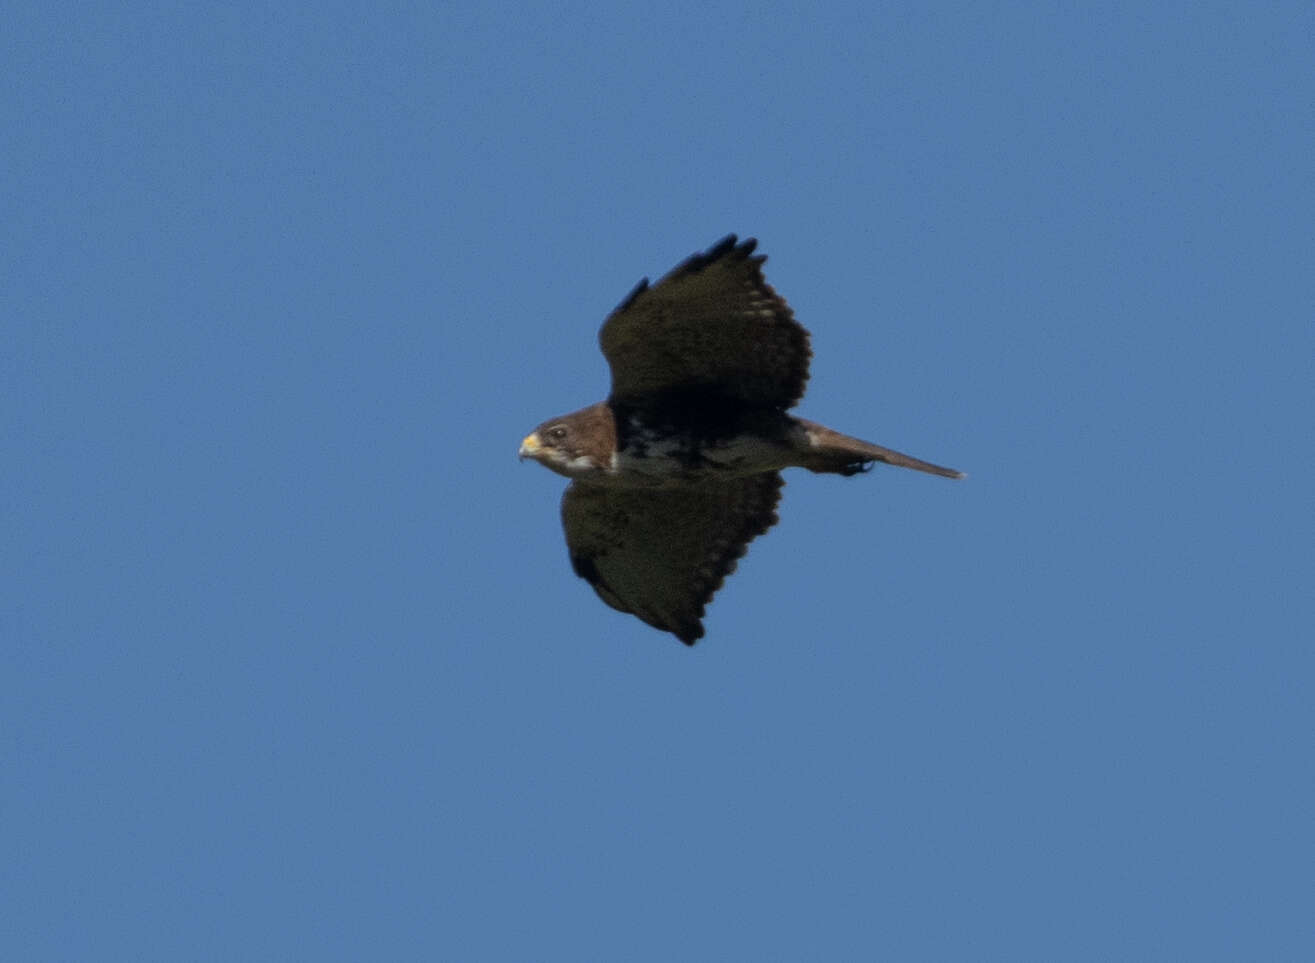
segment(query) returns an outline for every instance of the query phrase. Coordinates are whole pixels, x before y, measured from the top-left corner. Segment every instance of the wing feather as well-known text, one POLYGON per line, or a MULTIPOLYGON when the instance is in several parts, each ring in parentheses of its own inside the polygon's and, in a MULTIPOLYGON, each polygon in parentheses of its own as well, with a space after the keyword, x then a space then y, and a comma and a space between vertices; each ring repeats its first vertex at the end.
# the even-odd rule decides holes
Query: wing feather
POLYGON ((730 235, 704 253, 692 256, 650 287, 645 278, 604 322, 599 343, 612 371, 612 401, 624 401, 690 389, 705 392, 711 390, 730 399, 785 409, 795 405, 804 392, 811 354, 808 331, 796 321, 788 304, 765 282, 761 267, 766 257, 753 254, 757 242, 751 238, 739 244, 735 235, 730 235))
POLYGON ((701 623, 705 607, 744 554, 750 541, 773 526, 783 480, 778 472, 676 488, 639 490, 571 483, 563 497, 562 514, 568 548, 574 570, 591 584, 602 600, 619 611, 633 614, 654 627, 674 634, 689 646, 705 633, 701 623))

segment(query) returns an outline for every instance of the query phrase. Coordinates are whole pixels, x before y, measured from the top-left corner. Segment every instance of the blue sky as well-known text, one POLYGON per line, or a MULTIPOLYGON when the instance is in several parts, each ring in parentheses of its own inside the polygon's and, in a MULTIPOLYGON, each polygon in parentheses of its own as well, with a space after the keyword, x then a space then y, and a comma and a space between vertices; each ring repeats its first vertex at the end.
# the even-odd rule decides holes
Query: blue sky
POLYGON ((20 4, 7 17, 3 111, 3 488, 0 957, 18 960, 1310 959, 1315 954, 1312 673, 1315 123, 1309 4, 680 5, 493 8, 472 5, 152 6, 79 11, 20 4), (812 331, 815 360, 804 416, 970 473, 961 484, 888 469, 850 480, 790 473, 779 526, 754 546, 708 611, 706 639, 693 650, 605 607, 569 570, 556 512, 564 481, 514 456, 537 421, 600 399, 608 386, 596 328, 633 285, 733 231, 760 239, 768 278, 812 331))

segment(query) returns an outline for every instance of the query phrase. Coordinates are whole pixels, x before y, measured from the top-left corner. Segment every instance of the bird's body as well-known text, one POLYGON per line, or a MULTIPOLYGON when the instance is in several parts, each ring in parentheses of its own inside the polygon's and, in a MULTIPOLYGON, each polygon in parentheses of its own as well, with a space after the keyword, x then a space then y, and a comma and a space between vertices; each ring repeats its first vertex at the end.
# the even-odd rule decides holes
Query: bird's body
POLYGON ((643 281, 605 323, 599 338, 614 375, 609 399, 542 424, 523 441, 520 453, 573 480, 563 498, 563 519, 573 567, 607 603, 691 644, 704 634, 701 619, 706 604, 752 539, 775 523, 783 468, 802 467, 815 472, 854 475, 878 461, 952 478, 960 473, 854 438, 786 413, 802 394, 808 373, 808 336, 785 303, 763 280, 753 239, 738 245, 733 234, 704 254, 690 258, 651 288, 643 281))
POLYGON ((689 410, 690 417, 669 416, 681 407, 662 406, 663 419, 650 419, 647 407, 638 410, 603 402, 544 423, 539 430, 560 426, 588 426, 601 444, 596 449, 576 448, 565 458, 556 458, 538 442, 527 440, 526 457, 533 457, 552 470, 583 483, 618 488, 668 487, 719 481, 793 467, 846 475, 861 473, 875 460, 953 478, 961 474, 839 433, 825 427, 771 408, 747 407, 705 399, 689 410))

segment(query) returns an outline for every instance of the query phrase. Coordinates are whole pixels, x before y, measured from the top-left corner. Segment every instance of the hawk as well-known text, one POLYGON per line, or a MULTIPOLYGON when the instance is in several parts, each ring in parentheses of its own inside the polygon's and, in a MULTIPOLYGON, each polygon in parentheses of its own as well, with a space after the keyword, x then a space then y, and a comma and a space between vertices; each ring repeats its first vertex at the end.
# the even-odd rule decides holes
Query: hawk
POLYGON ((562 500, 562 516, 572 569, 610 606, 692 645, 702 636, 705 607, 744 554, 750 541, 773 526, 787 466, 852 477, 880 462, 954 479, 962 473, 851 437, 787 413, 803 396, 811 354, 808 332, 762 276, 763 255, 755 255, 756 241, 730 235, 702 254, 693 255, 652 286, 644 278, 602 324, 599 340, 613 379, 607 400, 541 424, 522 442, 519 453, 572 480, 562 500))

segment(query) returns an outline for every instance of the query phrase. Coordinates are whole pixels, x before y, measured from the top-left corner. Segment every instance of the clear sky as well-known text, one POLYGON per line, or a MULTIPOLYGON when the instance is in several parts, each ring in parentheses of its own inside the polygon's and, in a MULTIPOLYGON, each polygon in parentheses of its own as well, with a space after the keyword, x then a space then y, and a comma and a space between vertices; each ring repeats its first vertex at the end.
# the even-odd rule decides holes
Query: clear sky
POLYGON ((1309 4, 679 4, 427 4, 6 6, 0 230, 3 577, 0 581, 0 958, 8 960, 1315 960, 1312 415, 1315 410, 1315 17, 1309 4), (759 238, 768 278, 813 333, 813 378, 801 414, 969 473, 962 483, 885 469, 852 480, 790 472, 779 526, 757 542, 708 611, 706 638, 692 650, 603 605, 569 568, 556 511, 565 481, 515 454, 537 422, 602 398, 609 382, 596 328, 633 285, 731 232, 759 238))

